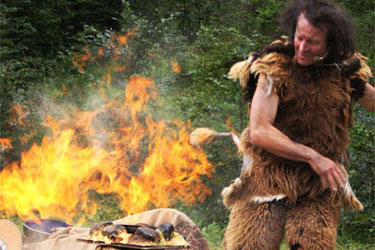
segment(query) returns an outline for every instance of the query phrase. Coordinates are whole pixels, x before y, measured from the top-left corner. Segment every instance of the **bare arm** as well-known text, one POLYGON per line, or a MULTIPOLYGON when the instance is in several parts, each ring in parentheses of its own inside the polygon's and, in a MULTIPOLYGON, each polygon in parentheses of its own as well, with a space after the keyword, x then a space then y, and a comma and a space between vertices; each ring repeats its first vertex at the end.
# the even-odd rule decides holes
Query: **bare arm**
POLYGON ((371 85, 368 83, 366 83, 364 92, 364 96, 358 100, 358 103, 364 108, 368 111, 373 112, 375 112, 375 88, 371 85))
POLYGON ((251 143, 274 154, 291 160, 305 162, 309 163, 315 172, 319 175, 321 182, 324 187, 329 187, 334 191, 341 187, 343 187, 346 181, 344 172, 342 172, 337 164, 328 158, 323 156, 314 150, 308 147, 293 141, 275 127, 273 125, 276 115, 279 100, 277 94, 272 91, 270 95, 266 96, 266 89, 263 89, 268 78, 264 75, 260 75, 257 89, 256 90, 253 99, 250 112, 250 135, 251 143))

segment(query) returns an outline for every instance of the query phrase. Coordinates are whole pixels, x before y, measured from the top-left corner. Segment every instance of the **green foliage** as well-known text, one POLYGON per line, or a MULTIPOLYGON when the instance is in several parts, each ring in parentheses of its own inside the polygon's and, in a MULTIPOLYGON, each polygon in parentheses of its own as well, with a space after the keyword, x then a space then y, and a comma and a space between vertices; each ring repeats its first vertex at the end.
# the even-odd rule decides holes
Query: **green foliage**
MULTIPOLYGON (((88 218, 87 219, 82 226, 84 226, 89 227, 98 222, 103 221, 113 221, 126 216, 126 214, 125 214, 120 210, 117 198, 113 195, 109 194, 100 194, 93 191, 90 192, 91 199, 95 200, 97 204, 99 209, 97 211, 92 217, 88 218)), ((85 215, 80 215, 77 217, 85 217, 85 215)))
MULTIPOLYGON (((373 237, 375 229, 374 226, 374 216, 375 205, 373 197, 375 197, 375 172, 374 168, 375 156, 374 147, 375 149, 375 118, 374 114, 370 114, 358 107, 355 108, 355 119, 354 126, 350 134, 351 142, 349 146, 349 152, 351 160, 351 165, 349 171, 350 181, 353 189, 359 199, 363 204, 365 208, 363 212, 353 213, 349 212, 345 212, 341 222, 340 233, 348 243, 353 239, 364 242, 368 242, 375 245, 373 237)), ((375 14, 373 1, 360 1, 342 0, 338 2, 346 8, 349 14, 353 19, 357 34, 359 51, 369 58, 368 62, 371 69, 373 69, 375 62, 374 46, 375 29, 373 20, 375 14)), ((372 249, 375 247, 369 248, 365 247, 362 249, 372 249)), ((369 80, 373 83, 373 78, 369 80)))
POLYGON ((353 129, 352 129, 350 134, 351 142, 349 146, 349 152, 351 160, 351 165, 348 172, 350 177, 350 183, 357 196, 364 206, 364 211, 355 213, 348 212, 344 213, 341 225, 341 232, 343 235, 350 236, 357 239, 363 239, 368 242, 375 242, 372 236, 375 232, 374 224, 375 222, 375 205, 374 200, 368 197, 375 197, 375 192, 374 188, 375 184, 375 172, 374 168, 375 156, 374 150, 375 146, 375 128, 373 125, 375 121, 375 117, 374 114, 369 114, 361 108, 357 106, 355 110, 356 118, 353 129))
POLYGON ((357 32, 356 31, 359 51, 369 57, 372 64, 374 64, 375 52, 375 43, 373 42, 375 39, 375 25, 374 21, 375 15, 374 2, 371 0, 358 1, 348 0, 339 0, 338 2, 346 9, 349 15, 352 19, 357 32))
POLYGON ((233 28, 222 28, 202 26, 197 38, 191 48, 191 52, 186 55, 186 66, 187 70, 182 75, 189 80, 180 93, 183 99, 179 98, 182 111, 187 113, 187 119, 192 121, 199 126, 207 126, 207 122, 215 120, 221 124, 232 115, 242 111, 238 110, 239 96, 239 86, 225 78, 229 68, 237 60, 242 60, 247 56, 247 52, 254 50, 256 42, 255 38, 257 34, 254 35, 252 40, 243 35, 233 28))
POLYGON ((210 249, 214 250, 217 249, 221 249, 222 243, 221 245, 222 240, 222 237, 224 233, 224 229, 220 226, 214 222, 213 223, 206 225, 200 225, 200 226, 202 233, 207 241, 209 242, 209 245, 210 249))
MULTIPOLYGON (((1 163, 16 160, 20 153, 20 138, 31 132, 22 126, 17 126, 9 120, 11 107, 15 103, 21 104, 28 109, 27 118, 30 123, 40 124, 40 118, 35 110, 40 104, 39 92, 49 91, 53 92, 61 88, 61 82, 56 86, 51 86, 51 79, 76 72, 76 68, 71 64, 73 49, 79 47, 80 43, 87 44, 90 40, 82 40, 80 33, 85 25, 98 25, 100 30, 112 27, 113 22, 106 21, 115 17, 96 13, 98 9, 86 8, 86 15, 91 10, 97 17, 91 19, 86 16, 79 21, 71 17, 79 15, 80 10, 75 9, 76 4, 86 4, 90 5, 90 1, 60 1, 44 2, 31 1, 0 1, 0 22, 1 26, 0 33, 0 57, 2 62, 0 66, 1 84, 0 92, 1 96, 0 109, 0 137, 12 137, 14 150, 5 157, 1 157, 1 163)), ((103 12, 116 14, 121 12, 121 6, 112 6, 119 1, 108 1, 109 6, 94 6, 101 7, 103 12)), ((40 139, 41 134, 37 133, 33 136, 29 136, 30 142, 40 139)), ((41 132, 40 128, 35 128, 41 132)))

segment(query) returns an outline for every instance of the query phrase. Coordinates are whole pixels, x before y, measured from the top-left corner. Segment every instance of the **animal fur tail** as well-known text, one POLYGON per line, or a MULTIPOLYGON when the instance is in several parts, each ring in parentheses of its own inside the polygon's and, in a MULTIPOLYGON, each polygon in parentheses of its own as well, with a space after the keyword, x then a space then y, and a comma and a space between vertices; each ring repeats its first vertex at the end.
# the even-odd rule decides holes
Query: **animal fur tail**
POLYGON ((241 148, 240 141, 237 135, 233 132, 216 132, 215 130, 208 128, 201 127, 194 130, 189 136, 189 140, 190 144, 197 146, 200 145, 209 144, 213 142, 216 138, 221 137, 231 137, 233 141, 236 145, 239 150, 241 148))
POLYGON ((190 145, 191 144, 197 146, 199 145, 208 144, 212 142, 218 135, 219 134, 215 131, 211 129, 207 128, 196 128, 189 136, 190 145))
POLYGON ((343 190, 343 198, 344 206, 349 208, 354 211, 357 210, 361 211, 363 210, 363 206, 354 193, 352 189, 349 181, 347 172, 346 172, 345 168, 342 164, 338 164, 343 172, 345 173, 347 180, 346 184, 343 190))
POLYGON ((237 201, 238 201, 241 194, 243 190, 242 189, 243 185, 240 177, 239 177, 235 179, 233 183, 223 189, 221 194, 223 199, 223 203, 226 208, 231 209, 236 202, 237 201))

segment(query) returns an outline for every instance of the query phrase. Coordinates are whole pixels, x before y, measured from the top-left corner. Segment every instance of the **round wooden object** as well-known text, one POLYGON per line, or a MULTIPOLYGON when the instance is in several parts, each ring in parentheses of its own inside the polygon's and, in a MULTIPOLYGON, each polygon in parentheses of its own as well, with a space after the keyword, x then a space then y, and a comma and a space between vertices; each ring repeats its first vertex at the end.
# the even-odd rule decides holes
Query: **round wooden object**
POLYGON ((21 234, 19 230, 15 224, 7 220, 1 219, 0 222, 0 250, 21 250, 22 246, 22 238, 21 234))

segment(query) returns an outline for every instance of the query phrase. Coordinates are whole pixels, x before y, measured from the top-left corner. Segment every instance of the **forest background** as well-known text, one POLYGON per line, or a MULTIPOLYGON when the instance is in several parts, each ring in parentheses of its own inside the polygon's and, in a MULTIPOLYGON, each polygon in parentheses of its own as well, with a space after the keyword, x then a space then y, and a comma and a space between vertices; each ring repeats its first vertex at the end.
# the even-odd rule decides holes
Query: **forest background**
MULTIPOLYGON (((109 42, 112 35, 116 33, 124 34, 135 31, 129 38, 127 49, 126 69, 112 79, 111 86, 122 87, 123 80, 135 74, 153 78, 163 101, 164 108, 159 115, 171 119, 178 119, 191 124, 191 128, 209 127, 219 131, 241 131, 246 127, 248 120, 246 103, 240 98, 240 85, 227 79, 226 75, 231 65, 246 58, 250 51, 260 51, 263 46, 284 33, 278 26, 278 14, 287 1, 275 0, 154 0, 56 0, 45 1, 27 0, 19 1, 1 0, 0 5, 0 59, 1 89, 0 138, 11 138, 12 149, 3 146, 0 150, 0 171, 11 162, 20 160, 21 153, 31 147, 33 143, 40 143, 46 132, 37 111, 41 95, 57 96, 56 102, 69 102, 79 106, 85 101, 94 81, 103 75, 103 67, 94 61, 87 63, 84 72, 71 62, 73 57, 98 49, 109 42), (26 127, 12 122, 12 107, 16 102, 29 112, 23 119, 33 126, 26 127), (171 61, 177 62, 180 68, 179 72, 171 70, 171 61), (19 139, 28 134, 26 142, 19 139)), ((365 207, 363 212, 344 211, 339 230, 339 249, 374 249, 375 219, 375 152, 375 117, 355 105, 355 119, 349 149, 351 160, 349 174, 352 187, 365 207)), ((222 237, 228 218, 228 212, 222 204, 220 191, 239 175, 241 160, 232 141, 223 139, 204 147, 210 161, 215 167, 215 176, 204 180, 213 193, 202 202, 191 206, 180 203, 174 204, 176 208, 188 214, 200 227, 209 241, 212 249, 220 249, 222 237)), ((373 71, 375 63, 375 4, 373 0, 338 0, 338 4, 346 10, 353 20, 357 32, 358 50, 370 59, 368 63, 373 71)), ((87 223, 116 218, 122 213, 118 210, 110 214, 100 207, 98 213, 87 223)), ((117 207, 116 200, 103 202, 102 206, 117 207)), ((19 224, 19 217, 10 218, 19 224)))

